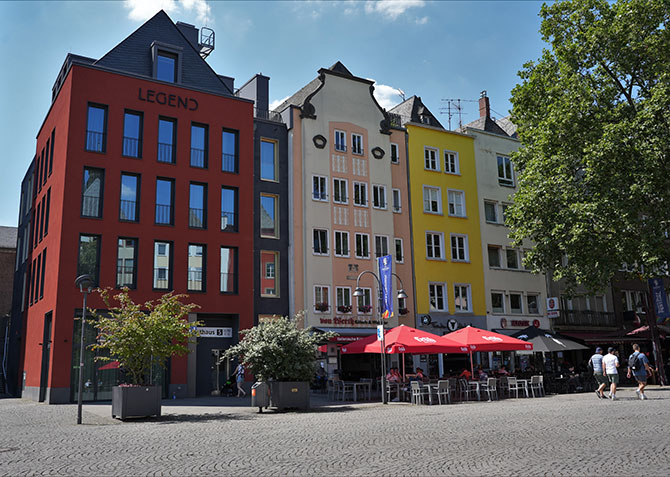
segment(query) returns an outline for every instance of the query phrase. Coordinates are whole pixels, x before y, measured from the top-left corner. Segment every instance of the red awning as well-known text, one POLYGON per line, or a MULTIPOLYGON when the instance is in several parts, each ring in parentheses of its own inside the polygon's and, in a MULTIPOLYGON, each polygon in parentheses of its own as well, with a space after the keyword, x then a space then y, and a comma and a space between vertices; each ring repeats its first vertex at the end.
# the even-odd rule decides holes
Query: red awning
POLYGON ((98 370, 107 370, 118 369, 119 367, 119 362, 117 361, 112 361, 98 368, 98 370))
MULTIPOLYGON (((436 335, 404 325, 401 325, 385 332, 385 337, 386 353, 392 354, 399 353, 422 354, 453 353, 467 353, 468 350, 456 343, 450 342, 436 335)), ((381 353, 381 347, 376 335, 371 335, 354 343, 342 346, 342 354, 373 353, 381 353)))
POLYGON ((461 346, 465 346, 471 352, 478 351, 482 352, 495 351, 529 350, 534 349, 532 344, 516 338, 486 330, 479 329, 471 326, 463 328, 447 334, 439 339, 457 343, 461 346))
MULTIPOLYGON (((338 346, 342 346, 347 343, 356 342, 370 335, 365 335, 363 336, 336 336, 329 339, 329 343, 334 343, 338 346)), ((319 352, 327 352, 327 345, 322 345, 317 348, 319 352)))

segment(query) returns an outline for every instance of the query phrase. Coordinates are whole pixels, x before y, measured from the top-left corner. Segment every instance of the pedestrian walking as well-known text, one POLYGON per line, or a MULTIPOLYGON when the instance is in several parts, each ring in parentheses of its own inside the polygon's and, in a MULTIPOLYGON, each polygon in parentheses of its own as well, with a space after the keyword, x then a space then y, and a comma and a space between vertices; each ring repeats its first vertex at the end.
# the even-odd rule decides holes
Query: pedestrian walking
POLYGON ((620 364, 615 352, 616 350, 612 347, 608 347, 608 354, 602 358, 603 373, 607 378, 610 383, 610 393, 608 397, 612 400, 616 400, 616 390, 619 379, 618 368, 620 364))
POLYGON ((592 369, 593 371, 594 378, 598 387, 595 391, 599 399, 604 399, 604 390, 608 382, 607 378, 603 373, 603 367, 602 363, 603 359, 603 351, 601 347, 597 347, 595 350, 595 354, 591 357, 588 363, 588 367, 592 369))
POLYGON ((638 388, 636 391, 639 399, 646 400, 647 398, 644 393, 644 389, 647 383, 647 374, 653 375, 653 371, 650 367, 647 356, 640 352, 640 348, 638 344, 633 344, 633 353, 629 356, 628 363, 628 370, 627 375, 629 379, 632 373, 638 384, 638 388))
POLYGON ((246 393, 242 387, 242 383, 244 382, 244 377, 245 369, 243 363, 240 361, 235 370, 234 373, 236 377, 237 388, 238 392, 237 397, 241 397, 240 394, 241 392, 243 396, 246 396, 246 393))

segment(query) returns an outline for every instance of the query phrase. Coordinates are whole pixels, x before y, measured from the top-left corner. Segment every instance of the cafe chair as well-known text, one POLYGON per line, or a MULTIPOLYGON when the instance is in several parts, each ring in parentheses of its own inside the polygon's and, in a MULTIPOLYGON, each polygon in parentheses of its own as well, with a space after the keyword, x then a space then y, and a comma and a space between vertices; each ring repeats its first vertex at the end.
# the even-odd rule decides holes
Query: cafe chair
POLYGON ((447 403, 451 404, 451 395, 452 389, 451 391, 450 381, 446 380, 439 380, 437 383, 437 388, 436 392, 438 399, 438 404, 442 404, 443 399, 445 399, 447 403))
POLYGON ((349 395, 351 400, 353 400, 354 386, 354 385, 355 384, 342 381, 340 383, 341 401, 347 400, 346 399, 347 394, 349 395))
POLYGON ((410 381, 411 399, 411 403, 414 404, 419 404, 419 402, 424 405, 424 396, 428 396, 429 390, 425 388, 417 381, 410 381))
POLYGON ((510 396, 513 390, 515 393, 515 397, 518 398, 519 390, 524 391, 525 393, 526 390, 524 386, 520 383, 518 382, 516 377, 508 377, 507 380, 507 384, 510 396))
POLYGON ((541 376, 537 375, 533 376, 531 376, 530 385, 530 389, 533 397, 537 397, 536 396, 535 394, 537 390, 538 397, 540 396, 544 396, 544 391, 541 376))
POLYGON ((498 400, 497 386, 497 382, 496 378, 487 378, 486 383, 480 385, 482 389, 487 392, 489 401, 492 401, 495 396, 495 400, 498 400))
POLYGON ((466 379, 459 379, 459 384, 461 400, 469 400, 470 396, 470 394, 472 394, 476 396, 476 389, 471 387, 466 379))

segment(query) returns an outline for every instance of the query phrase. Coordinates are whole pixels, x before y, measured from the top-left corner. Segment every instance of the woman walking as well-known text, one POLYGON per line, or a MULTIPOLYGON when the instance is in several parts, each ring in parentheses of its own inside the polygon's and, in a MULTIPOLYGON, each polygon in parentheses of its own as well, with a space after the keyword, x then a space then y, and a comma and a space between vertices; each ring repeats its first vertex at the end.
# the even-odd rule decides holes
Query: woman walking
POLYGON ((236 377, 237 388, 238 392, 237 397, 241 397, 240 393, 244 396, 246 396, 246 393, 242 387, 242 383, 244 382, 244 377, 245 369, 241 359, 235 370, 234 374, 236 377))

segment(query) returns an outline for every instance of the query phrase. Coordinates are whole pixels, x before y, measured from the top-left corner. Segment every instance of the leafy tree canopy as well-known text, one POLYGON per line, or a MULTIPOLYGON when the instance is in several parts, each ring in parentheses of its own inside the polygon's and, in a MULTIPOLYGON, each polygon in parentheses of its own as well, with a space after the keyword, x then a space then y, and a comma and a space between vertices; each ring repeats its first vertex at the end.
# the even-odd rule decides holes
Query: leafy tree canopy
POLYGON ((553 271, 555 279, 565 278, 570 285, 581 284, 592 290, 602 289, 624 262, 634 267, 640 276, 655 276, 662 272, 670 258, 666 242, 670 214, 670 0, 623 0, 613 3, 602 0, 567 0, 543 6, 540 14, 543 19, 540 32, 548 47, 537 61, 527 63, 519 74, 522 81, 512 91, 512 120, 517 126, 522 145, 513 158, 517 170, 518 186, 508 220, 516 244, 526 237, 536 244, 526 257, 526 263, 531 269, 553 271))

